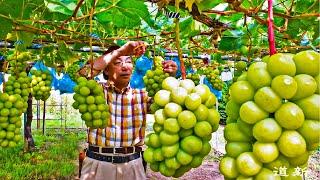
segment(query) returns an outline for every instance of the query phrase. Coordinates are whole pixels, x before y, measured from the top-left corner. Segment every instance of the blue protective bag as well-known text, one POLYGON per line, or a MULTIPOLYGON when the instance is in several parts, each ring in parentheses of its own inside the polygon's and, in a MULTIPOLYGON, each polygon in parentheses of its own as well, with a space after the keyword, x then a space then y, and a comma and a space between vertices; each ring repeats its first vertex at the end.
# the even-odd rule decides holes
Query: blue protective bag
POLYGON ((143 75, 137 71, 134 71, 134 72, 131 77, 130 82, 130 87, 132 88, 139 89, 143 89, 145 86, 143 80, 144 73, 143 75))
POLYGON ((208 81, 209 80, 205 77, 203 81, 203 84, 207 85, 210 89, 211 92, 214 93, 218 100, 221 100, 222 98, 222 91, 220 91, 212 87, 212 84, 208 81))
POLYGON ((0 72, 0 86, 3 82, 4 80, 4 74, 0 72))
POLYGON ((189 66, 186 70, 186 74, 189 75, 187 74, 192 74, 196 72, 190 67, 189 66))
POLYGON ((52 80, 52 86, 54 90, 59 90, 59 80, 60 79, 54 78, 52 80))
POLYGON ((153 61, 147 57, 143 55, 144 56, 142 56, 136 60, 135 64, 135 68, 130 80, 130 86, 133 88, 139 89, 143 89, 145 86, 143 81, 143 77, 146 73, 147 71, 152 69, 153 63, 153 61))
POLYGON ((32 70, 48 71, 50 71, 48 67, 44 65, 45 64, 41 61, 36 61, 36 62, 31 69, 32 70))
POLYGON ((140 57, 136 60, 135 65, 135 72, 137 72, 142 75, 146 75, 145 74, 147 71, 148 70, 152 69, 153 61, 147 57, 143 55, 143 56, 140 57))
POLYGON ((69 74, 63 74, 63 77, 59 80, 58 81, 58 89, 60 92, 60 94, 68 93, 72 93, 74 92, 73 88, 77 85, 76 84, 70 77, 69 74))

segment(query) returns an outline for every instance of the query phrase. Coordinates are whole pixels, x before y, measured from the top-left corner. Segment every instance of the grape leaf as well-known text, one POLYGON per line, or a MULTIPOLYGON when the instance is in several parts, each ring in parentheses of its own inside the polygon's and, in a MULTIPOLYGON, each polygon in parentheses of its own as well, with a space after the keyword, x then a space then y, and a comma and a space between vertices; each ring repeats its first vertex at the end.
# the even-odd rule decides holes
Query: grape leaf
POLYGON ((320 35, 320 34, 319 30, 320 32, 319 28, 315 28, 314 31, 314 32, 313 36, 312 36, 314 40, 319 39, 320 35))
POLYGON ((60 56, 62 61, 66 61, 74 56, 72 52, 64 41, 60 41, 56 44, 58 44, 58 50, 57 54, 60 56))
MULTIPOLYGON (((67 15, 71 16, 73 13, 73 12, 77 5, 75 2, 68 0, 60 1, 62 0, 45 0, 47 8, 52 12, 56 12, 67 15)), ((78 16, 82 16, 83 15, 81 9, 79 9, 77 13, 78 16)))
POLYGON ((247 1, 249 0, 244 0, 243 2, 242 0, 241 6, 247 9, 251 7, 251 4, 247 1))
POLYGON ((315 10, 319 8, 319 0, 297 0, 297 2, 295 4, 295 12, 298 13, 304 13, 313 5, 314 5, 313 7, 315 10), (317 4, 315 4, 316 2, 317 4), (318 4, 318 6, 316 5, 318 4))
POLYGON ((34 38, 34 34, 26 32, 19 31, 18 33, 17 31, 17 35, 18 39, 16 39, 22 43, 18 43, 15 45, 17 45, 19 50, 24 51, 26 50, 26 48, 32 45, 32 42, 34 38))
POLYGON ((316 46, 320 45, 320 36, 317 37, 319 38, 314 39, 316 40, 312 42, 312 45, 316 46))
POLYGON ((46 11, 43 13, 43 19, 52 20, 59 21, 63 21, 71 16, 63 14, 62 14, 58 12, 54 12, 46 11))
POLYGON ((19 18, 21 15, 22 11, 23 1, 19 0, 11 1, 13 0, 3 0, 5 1, 0 1, 0 10, 1 14, 3 14, 7 16, 9 16, 13 18, 19 18))
POLYGON ((262 3, 266 1, 264 0, 252 0, 253 4, 253 5, 258 6, 262 3))
POLYGON ((223 56, 219 53, 216 53, 211 55, 211 60, 214 61, 219 62, 217 63, 222 63, 223 62, 222 57, 223 56))
POLYGON ((8 33, 12 31, 12 21, 2 17, 0 17, 0 39, 5 39, 8 33))
POLYGON ((220 41, 218 49, 220 50, 229 51, 238 49, 239 45, 239 38, 233 37, 222 37, 221 41, 220 41))
POLYGON ((183 20, 180 21, 179 26, 182 31, 185 30, 187 30, 188 31, 191 26, 193 21, 192 17, 188 17, 190 18, 187 18, 183 20))
MULTIPOLYGON (((116 3, 116 5, 109 10, 105 12, 97 13, 96 18, 99 22, 104 23, 113 23, 115 27, 126 28, 132 28, 141 25, 141 19, 143 19, 148 25, 153 26, 154 26, 154 21, 152 20, 147 8, 143 1, 135 0, 121 0, 116 3)), ((100 3, 98 8, 98 6, 97 5, 97 10, 107 7, 110 7, 110 1, 105 1, 100 3)))
POLYGON ((292 37, 297 37, 298 34, 302 31, 307 31, 305 30, 311 31, 317 28, 318 28, 318 23, 315 19, 314 16, 313 18, 303 19, 304 20, 296 19, 290 20, 288 24, 288 29, 287 33, 292 37))
MULTIPOLYGON (((116 5, 120 8, 118 9, 124 9, 122 8, 126 9, 122 11, 126 12, 127 11, 133 12, 132 13, 137 15, 146 22, 149 26, 153 26, 154 24, 153 20, 152 20, 149 12, 147 7, 144 3, 143 1, 135 0, 122 0, 116 5)), ((140 25, 140 24, 141 23, 137 24, 140 25)))
POLYGON ((43 46, 42 51, 43 54, 48 54, 54 51, 55 47, 52 45, 45 45, 47 46, 43 46))
POLYGON ((220 1, 222 0, 203 0, 199 3, 197 3, 198 8, 200 12, 203 11, 208 10, 213 8, 222 2, 220 1))
POLYGON ((229 30, 224 32, 220 42, 219 45, 218 49, 221 50, 229 51, 238 49, 241 45, 241 36, 243 33, 242 31, 238 30, 229 30))
POLYGON ((74 50, 78 50, 83 47, 87 45, 83 43, 74 43, 73 48, 74 50))
MULTIPOLYGON (((274 23, 275 25, 280 27, 281 25, 282 27, 285 21, 284 18, 280 17, 274 17, 274 23)), ((267 19, 266 17, 265 19, 267 19)))

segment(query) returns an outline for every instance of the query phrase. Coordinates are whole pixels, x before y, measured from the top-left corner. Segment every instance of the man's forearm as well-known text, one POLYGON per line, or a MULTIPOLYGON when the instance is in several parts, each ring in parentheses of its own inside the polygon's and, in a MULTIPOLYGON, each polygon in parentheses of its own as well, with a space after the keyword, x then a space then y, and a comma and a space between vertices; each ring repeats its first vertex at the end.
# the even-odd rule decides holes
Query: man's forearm
POLYGON ((114 51, 105 55, 101 56, 94 61, 93 68, 96 70, 104 70, 110 62, 114 59, 119 58, 117 57, 121 56, 121 51, 119 48, 118 50, 114 50, 114 51))

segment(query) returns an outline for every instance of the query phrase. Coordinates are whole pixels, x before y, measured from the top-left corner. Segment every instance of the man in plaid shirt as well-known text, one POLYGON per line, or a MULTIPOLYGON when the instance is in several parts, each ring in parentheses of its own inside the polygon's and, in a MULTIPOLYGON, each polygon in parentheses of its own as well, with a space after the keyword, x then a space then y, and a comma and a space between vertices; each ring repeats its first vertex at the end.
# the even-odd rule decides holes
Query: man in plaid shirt
MULTIPOLYGON (((131 55, 140 56, 145 53, 145 46, 143 42, 139 41, 133 41, 127 43, 121 47, 113 47, 108 50, 105 55, 101 56, 95 61, 93 66, 94 70, 103 71, 108 80, 103 86, 106 98, 111 116, 108 120, 108 126, 104 129, 88 129, 88 139, 89 147, 86 154, 81 171, 81 179, 94 179, 98 180, 106 179, 129 180, 133 179, 142 180, 146 178, 141 152, 145 134, 146 118, 150 103, 150 99, 145 90, 136 89, 132 89, 129 84, 133 68, 131 55)), ((170 60, 163 63, 163 71, 175 76, 177 70, 177 66, 175 62, 170 60)))

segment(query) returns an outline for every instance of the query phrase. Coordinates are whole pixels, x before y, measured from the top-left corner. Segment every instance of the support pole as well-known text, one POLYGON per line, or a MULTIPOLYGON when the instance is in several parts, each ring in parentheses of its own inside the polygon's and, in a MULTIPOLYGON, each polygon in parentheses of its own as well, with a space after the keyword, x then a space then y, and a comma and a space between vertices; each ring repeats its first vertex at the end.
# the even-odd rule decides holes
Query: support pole
MULTIPOLYGON (((182 56, 182 51, 180 45, 180 31, 179 22, 179 18, 175 18, 175 24, 176 24, 175 28, 175 32, 176 38, 175 36, 176 47, 178 52, 178 56, 180 64, 180 68, 182 77, 182 79, 186 79, 186 74, 184 62, 182 56)), ((177 12, 179 12, 179 6, 180 0, 175 0, 176 13, 177 12)))
POLYGON ((40 129, 40 104, 38 99, 37 102, 36 106, 37 110, 37 129, 40 129))
POLYGON ((32 108, 32 98, 31 92, 28 97, 28 102, 27 100, 28 105, 27 109, 26 118, 27 118, 24 125, 24 133, 25 147, 25 151, 30 152, 28 151, 33 151, 35 148, 35 144, 33 139, 31 130, 32 130, 31 126, 33 117, 32 108))
POLYGON ((42 131, 43 136, 45 132, 45 120, 46 106, 46 101, 44 101, 43 114, 43 118, 42 131))
POLYGON ((269 44, 270 56, 277 53, 276 50, 275 44, 275 40, 273 24, 273 9, 272 4, 273 6, 273 2, 272 0, 268 0, 268 20, 267 18, 268 24, 268 34, 269 44))

